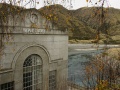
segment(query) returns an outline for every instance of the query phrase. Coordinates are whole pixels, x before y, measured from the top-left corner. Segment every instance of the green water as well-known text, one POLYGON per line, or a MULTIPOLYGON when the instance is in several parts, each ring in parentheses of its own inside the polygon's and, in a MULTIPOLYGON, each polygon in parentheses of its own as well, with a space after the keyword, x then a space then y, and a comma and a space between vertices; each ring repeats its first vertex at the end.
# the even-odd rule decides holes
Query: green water
POLYGON ((73 82, 81 86, 83 86, 83 83, 85 76, 84 70, 86 65, 90 64, 90 62, 93 58, 93 57, 102 52, 102 50, 92 49, 71 49, 73 50, 69 50, 68 63, 68 80, 73 82))

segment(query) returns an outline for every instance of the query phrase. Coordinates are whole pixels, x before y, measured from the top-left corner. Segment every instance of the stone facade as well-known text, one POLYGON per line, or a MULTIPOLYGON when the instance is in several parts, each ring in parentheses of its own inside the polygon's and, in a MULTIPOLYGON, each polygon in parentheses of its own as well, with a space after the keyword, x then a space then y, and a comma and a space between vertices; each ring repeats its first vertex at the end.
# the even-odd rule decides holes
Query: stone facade
MULTIPOLYGON (((31 55, 36 55, 40 56, 42 60, 42 90, 50 90, 49 89, 49 72, 55 70, 56 72, 56 85, 57 89, 55 90, 63 90, 61 87, 67 85, 62 85, 64 84, 59 81, 61 80, 65 83, 67 80, 67 71, 68 51, 68 37, 67 32, 65 29, 64 31, 58 30, 58 28, 43 17, 41 15, 38 10, 33 9, 29 9, 31 10, 24 10, 18 15, 17 13, 14 17, 10 15, 8 17, 8 23, 0 23, 0 33, 1 45, 4 44, 3 52, 4 52, 2 56, 1 55, 0 66, 1 67, 0 74, 0 85, 1 85, 8 82, 14 82, 14 90, 23 90, 23 65, 27 57, 28 57, 31 55), (6 37, 2 38, 3 34, 6 36, 6 32, 5 31, 7 31, 7 35, 11 35, 9 40, 6 40, 6 37), (4 25, 5 29, 3 33, 2 31, 2 25, 4 25), (44 29, 47 27, 49 30, 44 29), (49 22, 49 23, 46 24, 46 22, 49 22)), ((67 90, 65 88, 67 87, 64 87, 64 90, 67 90)), ((36 89, 31 89, 34 90, 36 89)), ((41 89, 37 89, 40 90, 41 90, 41 89)))

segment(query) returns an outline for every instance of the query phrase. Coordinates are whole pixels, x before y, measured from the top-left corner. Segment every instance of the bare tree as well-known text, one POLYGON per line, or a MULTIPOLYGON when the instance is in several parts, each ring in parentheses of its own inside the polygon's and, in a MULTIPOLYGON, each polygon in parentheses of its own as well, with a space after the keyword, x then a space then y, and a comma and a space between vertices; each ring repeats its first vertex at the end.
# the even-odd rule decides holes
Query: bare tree
POLYGON ((98 56, 93 60, 91 61, 90 65, 86 66, 85 73, 85 77, 86 75, 85 79, 86 85, 88 90, 112 90, 110 89, 115 90, 119 90, 120 88, 118 81, 118 80, 120 77, 119 75, 120 71, 117 69, 120 69, 119 66, 120 68, 120 62, 114 58, 110 58, 110 57, 104 54, 98 56))

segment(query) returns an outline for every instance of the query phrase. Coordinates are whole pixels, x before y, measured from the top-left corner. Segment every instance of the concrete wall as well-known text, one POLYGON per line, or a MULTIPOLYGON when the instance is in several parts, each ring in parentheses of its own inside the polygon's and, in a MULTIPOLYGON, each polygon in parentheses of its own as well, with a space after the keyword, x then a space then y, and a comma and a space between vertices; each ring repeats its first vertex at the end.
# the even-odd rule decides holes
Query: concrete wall
MULTIPOLYGON (((44 23, 46 22, 46 19, 42 17, 38 11, 33 9, 34 10, 29 10, 23 11, 20 15, 16 15, 14 18, 11 16, 9 16, 9 19, 8 24, 3 24, 9 26, 2 32, 3 29, 4 28, 0 27, 0 37, 2 37, 1 34, 2 33, 6 36, 5 32, 4 31, 7 31, 7 35, 11 35, 9 40, 6 40, 6 37, 2 38, 3 39, 0 38, 2 40, 4 47, 3 51, 4 53, 1 58, 0 63, 1 68, 0 73, 0 84, 7 82, 14 81, 15 83, 15 90, 22 90, 23 74, 23 65, 24 61, 29 55, 33 54, 37 54, 41 56, 44 63, 43 64, 43 74, 44 84, 43 88, 44 90, 48 90, 49 75, 49 71, 56 70, 57 70, 57 79, 64 78, 65 81, 67 78, 67 69, 68 51, 68 40, 67 31, 61 31, 56 28, 56 26, 52 25, 49 21, 50 30, 46 30, 45 27, 44 23), (36 18, 36 16, 38 20, 36 21, 33 19, 34 22, 29 21, 31 18, 31 13, 35 15, 36 15, 34 18, 36 18), (25 15, 25 18, 23 19, 22 15, 25 15), (8 79, 5 78, 9 75, 8 79), (32 27, 33 23, 35 27, 32 27), (14 19, 15 21, 15 22, 13 21, 14 19)), ((58 86, 61 86, 59 82, 58 86)))

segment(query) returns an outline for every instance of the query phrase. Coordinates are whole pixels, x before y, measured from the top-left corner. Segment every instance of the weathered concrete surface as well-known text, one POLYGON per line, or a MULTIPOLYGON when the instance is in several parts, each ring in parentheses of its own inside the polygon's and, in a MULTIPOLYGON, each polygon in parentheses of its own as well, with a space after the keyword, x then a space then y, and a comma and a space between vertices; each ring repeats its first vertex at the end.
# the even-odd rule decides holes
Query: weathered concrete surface
MULTIPOLYGON (((48 90, 49 80, 49 71, 56 70, 57 70, 57 80, 61 78, 63 78, 63 76, 66 83, 67 75, 67 70, 68 50, 68 39, 67 32, 66 30, 62 31, 57 29, 57 27, 53 25, 49 22, 49 30, 44 29, 47 27, 45 25, 46 19, 42 17, 38 11, 34 9, 31 10, 26 10, 21 13, 22 14, 16 15, 14 16, 16 17, 9 16, 8 23, 9 24, 4 24, 4 27, 8 26, 6 27, 8 28, 4 28, 7 33, 7 35, 11 35, 11 37, 9 37, 14 39, 5 40, 7 39, 5 37, 3 40, 2 36, 3 34, 6 35, 6 32, 4 32, 2 27, 0 27, 0 38, 4 47, 3 51, 4 53, 1 58, 0 63, 1 69, 3 70, 0 70, 0 84, 8 82, 14 81, 15 86, 15 90, 22 90, 23 86, 23 64, 25 60, 28 56, 32 54, 36 54, 42 57, 43 63, 43 86, 43 90, 48 90)), ((57 81, 58 85, 59 87, 60 85, 59 81, 57 81)))

